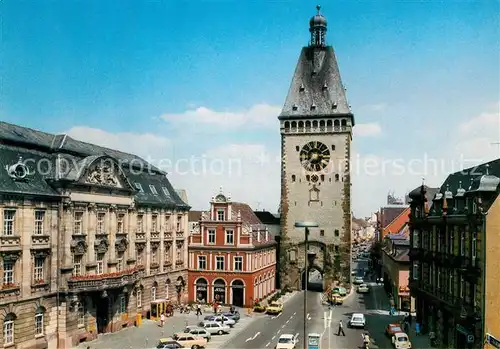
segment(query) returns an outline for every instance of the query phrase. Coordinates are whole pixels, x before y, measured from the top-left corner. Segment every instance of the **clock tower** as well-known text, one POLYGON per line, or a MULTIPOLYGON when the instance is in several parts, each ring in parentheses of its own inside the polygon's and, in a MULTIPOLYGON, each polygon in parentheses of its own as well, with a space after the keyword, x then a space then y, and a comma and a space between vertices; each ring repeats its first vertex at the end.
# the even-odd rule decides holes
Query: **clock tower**
POLYGON ((329 285, 335 280, 343 282, 350 280, 351 226, 351 197, 350 152, 354 122, 354 118, 346 97, 333 47, 326 44, 327 22, 318 5, 316 15, 310 19, 310 44, 302 49, 282 111, 279 117, 281 138, 281 236, 280 271, 282 287, 288 286, 294 289, 304 288, 304 274, 306 251, 309 269, 317 269, 323 276, 324 284, 329 285), (309 229, 309 242, 306 249, 304 228, 297 228, 293 225, 298 221, 315 221, 320 227, 309 229))

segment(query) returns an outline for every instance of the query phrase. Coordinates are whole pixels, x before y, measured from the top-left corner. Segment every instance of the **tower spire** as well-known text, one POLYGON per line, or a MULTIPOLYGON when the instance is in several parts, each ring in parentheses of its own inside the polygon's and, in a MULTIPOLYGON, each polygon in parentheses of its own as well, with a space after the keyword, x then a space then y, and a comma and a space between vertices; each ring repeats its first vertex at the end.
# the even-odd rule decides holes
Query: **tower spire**
POLYGON ((311 35, 310 46, 315 47, 321 47, 326 46, 326 40, 327 22, 325 17, 320 12, 322 6, 318 5, 316 6, 317 14, 310 19, 310 28, 309 30, 311 35))

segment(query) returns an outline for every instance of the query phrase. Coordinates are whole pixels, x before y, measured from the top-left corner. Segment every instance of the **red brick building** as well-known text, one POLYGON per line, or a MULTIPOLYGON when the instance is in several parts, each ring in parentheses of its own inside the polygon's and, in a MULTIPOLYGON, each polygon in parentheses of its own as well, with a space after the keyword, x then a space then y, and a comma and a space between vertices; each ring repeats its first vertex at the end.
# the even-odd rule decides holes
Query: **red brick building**
POLYGON ((216 300, 226 304, 231 304, 237 306, 251 306, 254 299, 261 298, 275 291, 276 259, 276 243, 267 230, 249 206, 243 203, 232 202, 230 197, 223 194, 222 190, 219 194, 211 199, 209 211, 202 213, 198 224, 194 226, 190 233, 188 249, 189 253, 188 292, 190 301, 212 302, 216 300))

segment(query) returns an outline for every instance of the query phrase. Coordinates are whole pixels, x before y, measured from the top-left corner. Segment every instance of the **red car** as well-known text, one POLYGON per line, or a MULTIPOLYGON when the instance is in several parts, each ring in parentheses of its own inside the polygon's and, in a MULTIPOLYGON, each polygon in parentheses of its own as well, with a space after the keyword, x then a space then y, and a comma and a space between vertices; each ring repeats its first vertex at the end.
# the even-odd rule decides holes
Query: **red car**
POLYGON ((391 337, 396 333, 400 332, 404 332, 400 325, 398 324, 390 324, 386 327, 385 332, 385 334, 390 337, 391 337))

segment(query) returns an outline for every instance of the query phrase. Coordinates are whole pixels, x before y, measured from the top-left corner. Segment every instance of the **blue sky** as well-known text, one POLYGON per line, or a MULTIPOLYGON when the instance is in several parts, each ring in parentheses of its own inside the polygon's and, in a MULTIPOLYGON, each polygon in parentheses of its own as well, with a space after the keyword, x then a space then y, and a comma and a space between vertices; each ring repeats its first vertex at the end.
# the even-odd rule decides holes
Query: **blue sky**
MULTIPOLYGON (((0 4, 3 13, 2 36, 0 51, 2 82, 0 98, 0 119, 50 132, 68 132, 74 137, 119 148, 153 158, 199 156, 241 156, 245 158, 241 174, 197 175, 172 173, 173 185, 185 187, 195 208, 206 208, 212 192, 222 185, 232 191, 234 199, 276 211, 279 195, 279 165, 274 159, 279 152, 279 132, 275 116, 284 101, 301 47, 308 43, 308 20, 315 12, 315 2, 307 1, 143 1, 4 1, 0 4), (254 166, 255 152, 265 152, 273 160, 266 166, 254 166), (215 119, 219 117, 241 120, 228 126, 215 119)), ((362 132, 354 138, 355 156, 377 160, 421 158, 425 152, 443 160, 464 155, 481 161, 499 155, 490 143, 500 140, 498 121, 498 103, 500 99, 500 35, 499 2, 493 1, 457 1, 437 2, 339 1, 324 3, 322 11, 328 20, 327 42, 335 48, 347 94, 358 124, 373 124, 379 132, 362 132)), ((355 213, 366 215, 381 205, 388 190, 393 189, 401 194, 419 184, 419 176, 385 173, 375 176, 363 173, 356 175, 353 187, 355 213), (375 187, 378 191, 367 199, 365 193, 375 187)), ((444 173, 423 174, 438 185, 444 173)))

